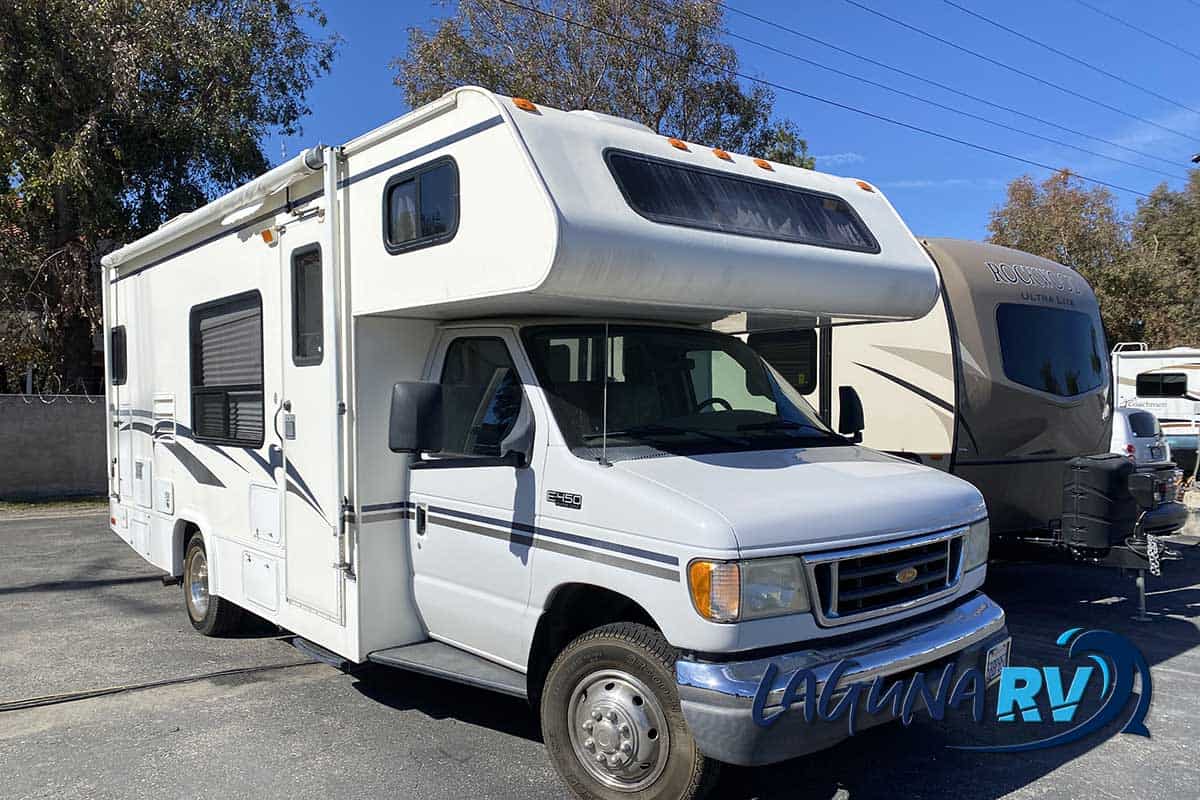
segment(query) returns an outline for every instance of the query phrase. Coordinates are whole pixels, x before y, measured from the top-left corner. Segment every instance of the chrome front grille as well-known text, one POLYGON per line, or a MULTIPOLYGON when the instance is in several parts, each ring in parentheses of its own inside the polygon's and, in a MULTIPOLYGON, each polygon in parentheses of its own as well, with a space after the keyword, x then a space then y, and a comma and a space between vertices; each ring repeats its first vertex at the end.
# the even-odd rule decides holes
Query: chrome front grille
POLYGON ((881 544, 804 556, 818 621, 824 625, 841 625, 907 609, 930 602, 953 591, 960 580, 964 544, 968 529, 964 527, 881 544))

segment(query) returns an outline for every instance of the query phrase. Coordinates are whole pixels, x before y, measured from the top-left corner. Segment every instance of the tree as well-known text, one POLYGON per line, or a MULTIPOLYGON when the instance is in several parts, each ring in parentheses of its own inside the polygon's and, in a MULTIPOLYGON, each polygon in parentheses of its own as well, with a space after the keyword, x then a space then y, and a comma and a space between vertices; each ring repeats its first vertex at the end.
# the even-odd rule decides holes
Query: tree
POLYGON ((0 165, 7 179, 0 186, 0 360, 11 374, 24 372, 27 362, 70 383, 93 374, 92 339, 100 324, 98 262, 103 253, 267 169, 268 161, 258 144, 268 132, 295 133, 307 110, 305 96, 316 77, 329 69, 337 38, 315 38, 308 30, 325 26, 325 18, 316 3, 275 0, 4 0, 0 17, 0 165))
POLYGON ((1163 284, 1159 317, 1152 338, 1156 346, 1196 345, 1195 321, 1200 313, 1200 170, 1193 169, 1185 186, 1176 193, 1163 184, 1154 189, 1148 199, 1140 201, 1132 223, 1132 236, 1137 257, 1145 269, 1159 276, 1163 284))
POLYGON ((460 0, 454 13, 441 20, 432 31, 410 28, 407 52, 393 62, 395 81, 412 107, 428 102, 459 85, 472 84, 562 109, 587 109, 633 119, 662 134, 812 169, 806 143, 792 121, 772 119, 775 93, 760 84, 745 89, 733 73, 739 68, 736 50, 719 39, 723 9, 713 0, 522 0, 521 5, 537 7, 546 13, 523 10, 501 0, 460 0))
POLYGON ((1149 257, 1143 247, 1131 237, 1129 221, 1118 212, 1113 194, 1101 187, 1090 189, 1065 169, 1038 184, 1027 175, 1010 182, 1005 203, 992 211, 988 227, 990 242, 1018 249, 1061 263, 1080 273, 1092 286, 1098 299, 1109 342, 1139 340, 1161 342, 1171 339, 1176 313, 1164 300, 1174 295, 1176 276, 1149 257))

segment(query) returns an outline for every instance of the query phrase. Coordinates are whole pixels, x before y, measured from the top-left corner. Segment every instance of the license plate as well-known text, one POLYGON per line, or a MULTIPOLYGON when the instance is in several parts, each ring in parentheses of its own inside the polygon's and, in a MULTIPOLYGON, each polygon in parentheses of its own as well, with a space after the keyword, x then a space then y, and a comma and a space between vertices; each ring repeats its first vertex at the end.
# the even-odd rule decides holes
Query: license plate
POLYGON ((998 680, 1004 667, 1008 666, 1012 639, 1008 638, 988 649, 985 662, 985 682, 989 685, 998 680))
POLYGON ((1164 452, 1162 446, 1152 445, 1150 448, 1151 459, 1156 460, 1161 460, 1164 456, 1164 452))

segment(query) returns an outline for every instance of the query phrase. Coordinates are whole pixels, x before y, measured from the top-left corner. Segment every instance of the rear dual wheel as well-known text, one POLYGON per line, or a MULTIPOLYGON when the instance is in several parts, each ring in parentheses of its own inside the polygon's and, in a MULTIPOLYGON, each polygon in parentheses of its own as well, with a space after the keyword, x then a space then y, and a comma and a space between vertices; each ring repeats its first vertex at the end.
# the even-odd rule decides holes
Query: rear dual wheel
POLYGON ((675 686, 674 666, 676 654, 659 632, 640 624, 618 623, 601 627, 579 636, 556 658, 547 675, 541 703, 541 721, 545 742, 555 769, 576 795, 587 800, 697 800, 708 793, 716 777, 718 764, 701 753, 685 724, 675 686))
POLYGON ((207 553, 202 536, 198 532, 193 534, 186 547, 182 582, 185 605, 190 622, 195 629, 208 636, 221 636, 234 632, 239 628, 244 612, 240 608, 226 600, 210 593, 210 567, 207 553))

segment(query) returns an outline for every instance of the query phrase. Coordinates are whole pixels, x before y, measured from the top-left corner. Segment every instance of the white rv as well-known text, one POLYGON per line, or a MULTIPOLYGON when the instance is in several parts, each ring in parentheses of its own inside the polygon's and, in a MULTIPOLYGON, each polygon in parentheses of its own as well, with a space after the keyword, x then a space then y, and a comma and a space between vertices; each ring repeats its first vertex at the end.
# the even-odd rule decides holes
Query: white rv
POLYGON ((1180 347, 1163 350, 1151 350, 1143 342, 1122 342, 1113 347, 1111 359, 1117 406, 1142 409, 1156 415, 1176 461, 1187 476, 1195 477, 1197 464, 1197 441, 1200 430, 1200 349, 1180 347))
POLYGON ((817 313, 864 319, 919 318, 938 299, 938 273, 886 199, 870 185, 661 137, 632 122, 586 111, 564 112, 465 87, 340 147, 316 148, 103 259, 108 339, 112 530, 149 561, 180 580, 191 624, 208 635, 231 630, 248 610, 352 662, 379 662, 528 698, 539 711, 550 759, 578 797, 691 798, 710 786, 718 761, 759 765, 810 752, 845 738, 844 724, 822 727, 793 712, 768 729, 753 722, 753 696, 765 677, 768 706, 779 705, 788 679, 803 667, 822 677, 847 657, 846 682, 953 664, 998 674, 1009 644, 1003 612, 983 594, 989 526, 980 492, 955 477, 858 446, 854 408, 844 409, 839 435, 745 343, 708 327, 733 311, 817 313))

